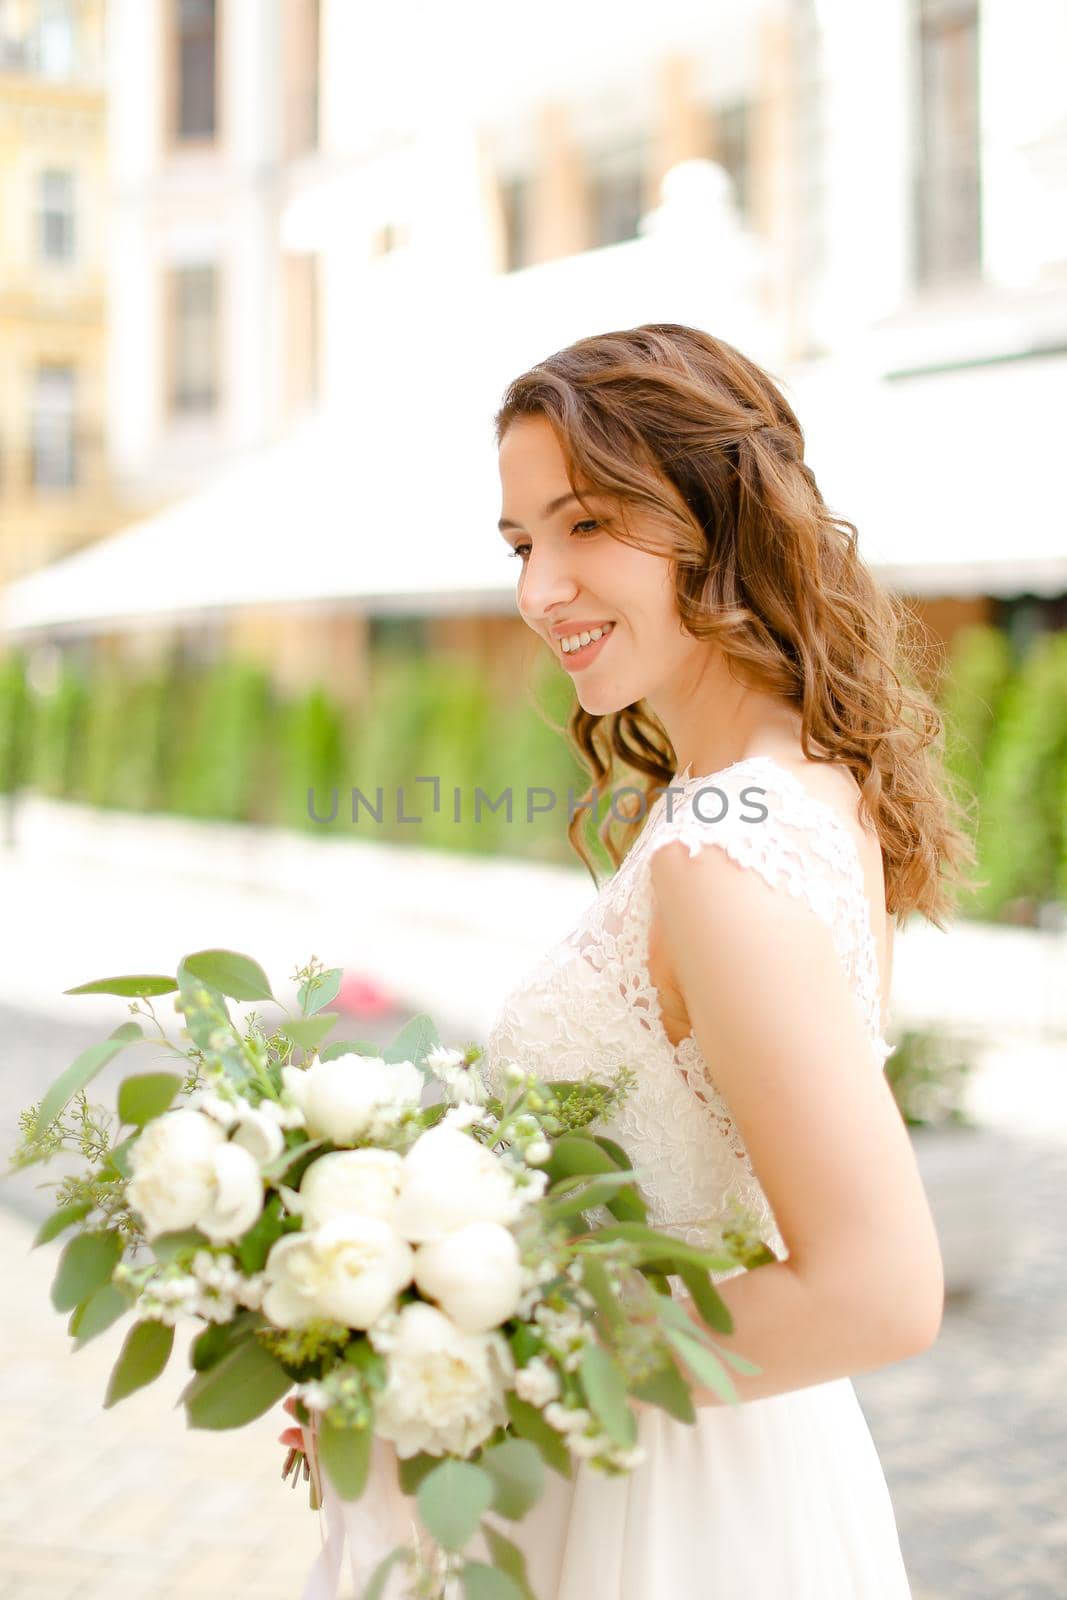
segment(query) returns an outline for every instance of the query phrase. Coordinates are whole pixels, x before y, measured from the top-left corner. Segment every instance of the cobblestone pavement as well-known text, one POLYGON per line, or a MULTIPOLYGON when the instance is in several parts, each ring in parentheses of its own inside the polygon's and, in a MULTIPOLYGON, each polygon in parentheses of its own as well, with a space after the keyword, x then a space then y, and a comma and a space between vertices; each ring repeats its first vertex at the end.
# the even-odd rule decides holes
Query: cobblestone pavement
POLYGON ((1067 1247, 1064 1226, 1067 1191, 1067 1148, 1062 1144, 1005 1138, 1002 1149, 1011 1214, 1004 1219, 1012 1240, 997 1281, 968 1299, 949 1299, 938 1343, 920 1357, 854 1380, 893 1495, 901 1541, 916 1600, 1066 1600, 1067 1588, 1067 1247))
MULTIPOLYGON (((58 1246, 28 1252, 32 1220, 49 1210, 49 1191, 34 1187, 53 1170, 35 1168, 0 1186, 0 1248, 5 1310, 0 1331, 0 1400, 8 1465, 0 1498, 0 1600, 231 1600, 296 1600, 318 1545, 317 1520, 308 1512, 303 1487, 294 1492, 280 1482, 279 1413, 235 1434, 188 1431, 174 1403, 189 1369, 181 1338, 164 1378, 105 1413, 101 1403, 119 1339, 114 1328, 74 1355, 61 1317, 47 1299, 58 1246)), ((914 1600, 1067 1600, 1067 1246, 1061 1225, 1067 1188, 1067 1146, 1006 1135, 1002 1145, 1012 1245, 996 1283, 967 1300, 951 1299, 937 1345, 924 1355, 854 1380, 890 1485, 914 1600)), ((0 1007, 5 1054, 0 1150, 9 1150, 17 1115, 77 1053, 123 1019, 123 1011, 70 1025, 0 1007)), ((386 1017, 373 1024, 346 1020, 342 1035, 388 1039, 402 1018, 386 1017)), ((111 1079, 129 1068, 113 1062, 111 1079)))

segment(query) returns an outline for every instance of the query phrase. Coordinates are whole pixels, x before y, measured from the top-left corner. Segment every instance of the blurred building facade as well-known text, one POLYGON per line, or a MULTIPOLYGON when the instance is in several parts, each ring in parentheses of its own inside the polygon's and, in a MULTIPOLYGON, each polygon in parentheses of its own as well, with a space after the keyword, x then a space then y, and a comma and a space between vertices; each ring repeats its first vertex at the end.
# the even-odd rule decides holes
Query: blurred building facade
MULTIPOLYGON (((283 605, 214 604, 209 580, 192 634, 203 649, 237 648, 266 658, 283 678, 363 681, 369 645, 397 631, 414 647, 472 650, 508 680, 527 657, 495 524, 489 417, 509 375, 580 333, 656 319, 700 322, 787 379, 827 500, 860 526, 861 545, 944 640, 963 621, 993 616, 1031 626, 1062 614, 1067 583, 1067 526, 1054 493, 1055 403, 1067 366, 1067 96, 1055 65, 1067 50, 1067 15, 1058 0, 887 0, 871 9, 836 0, 758 0, 744 8, 699 0, 664 0, 652 21, 640 6, 545 4, 530 25, 479 0, 448 8, 412 0, 372 9, 330 0, 112 0, 107 21, 111 191, 109 435, 113 468, 124 493, 147 508, 323 419, 332 423, 330 454, 309 452, 306 472, 329 474, 339 523, 316 546, 312 527, 293 529, 292 563, 317 559, 325 576, 316 617, 283 605), (499 572, 457 616, 456 541, 481 541, 499 572), (369 577, 383 540, 406 541, 419 588, 369 577), (1021 473, 1007 446, 1024 434, 1029 468, 1021 473), (420 495, 387 493, 390 476, 420 495)), ((37 589, 22 610, 26 633, 46 630, 49 600, 37 589)), ((247 527, 214 530, 257 560, 254 496, 247 527)))
POLYGON ((113 488, 107 448, 107 169, 104 0, 86 0, 82 4, 4 0, 0 5, 0 587, 110 532, 130 515, 113 488))

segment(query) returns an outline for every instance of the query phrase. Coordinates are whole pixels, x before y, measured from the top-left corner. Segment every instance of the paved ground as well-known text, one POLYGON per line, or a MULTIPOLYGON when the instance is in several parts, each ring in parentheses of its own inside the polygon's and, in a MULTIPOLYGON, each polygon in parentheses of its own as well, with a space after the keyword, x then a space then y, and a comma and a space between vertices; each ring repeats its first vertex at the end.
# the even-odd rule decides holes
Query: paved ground
MULTIPOLYGON (((49 1197, 34 1187, 46 1169, 32 1169, 0 1189, 0 1264, 5 1288, 0 1393, 9 1468, 0 1491, 0 1600, 216 1600, 297 1600, 318 1543, 317 1525, 299 1491, 282 1486, 276 1434, 284 1418, 269 1418, 235 1435, 188 1432, 173 1404, 187 1371, 184 1349, 177 1349, 162 1381, 106 1413, 100 1407, 117 1342, 117 1329, 75 1355, 47 1296, 58 1245, 28 1253, 32 1216, 44 1215, 49 1197)), ((922 1357, 855 1380, 893 1495, 914 1600, 1065 1600, 1067 1584, 1067 1246, 1062 1227, 1067 1144, 1004 1133, 1002 1147, 1011 1244, 996 1285, 968 1301, 949 1302, 939 1343, 922 1357)), ((0 1140, 8 1148, 17 1107, 27 1103, 83 1046, 107 1032, 108 1019, 99 1011, 91 1028, 0 1009, 0 1035, 5 1041, 5 1079, 0 1140)), ((388 1038, 395 1030, 396 1018, 346 1026, 344 1034, 388 1038)))

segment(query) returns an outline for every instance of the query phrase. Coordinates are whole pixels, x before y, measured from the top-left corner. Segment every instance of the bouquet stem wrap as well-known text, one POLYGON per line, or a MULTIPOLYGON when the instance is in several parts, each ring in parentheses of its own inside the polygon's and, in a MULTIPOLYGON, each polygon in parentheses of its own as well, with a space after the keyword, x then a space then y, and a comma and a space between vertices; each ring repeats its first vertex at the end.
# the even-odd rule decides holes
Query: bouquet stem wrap
MULTIPOLYGON (((323 1544, 308 1577, 301 1600, 337 1600, 346 1546, 354 1600, 358 1600, 382 1559, 399 1544, 414 1544, 423 1552, 429 1539, 413 1514, 412 1503, 399 1487, 393 1446, 377 1435, 372 1442, 372 1453, 365 1490, 356 1502, 344 1502, 322 1469, 317 1446, 317 1426, 315 1420, 310 1427, 301 1426, 303 1445, 308 1460, 315 1500, 319 1505, 323 1544)), ((400 1593, 402 1562, 390 1575, 384 1592, 385 1600, 400 1593)))

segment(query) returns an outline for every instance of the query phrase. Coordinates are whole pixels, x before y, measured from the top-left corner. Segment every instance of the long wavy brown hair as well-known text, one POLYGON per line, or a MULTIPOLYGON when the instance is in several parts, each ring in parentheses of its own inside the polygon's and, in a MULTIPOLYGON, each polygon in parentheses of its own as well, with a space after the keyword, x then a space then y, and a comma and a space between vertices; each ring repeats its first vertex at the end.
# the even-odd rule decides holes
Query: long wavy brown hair
MULTIPOLYGON (((718 646, 736 680, 783 698, 801 711, 804 757, 848 765, 862 790, 861 812, 878 831, 883 855, 887 909, 900 925, 915 910, 942 929, 975 857, 961 807, 945 773, 943 717, 919 681, 929 641, 904 602, 881 587, 857 552, 857 528, 829 511, 804 456, 804 435, 794 412, 770 376, 735 348, 698 328, 661 322, 580 339, 511 381, 493 421, 498 446, 515 418, 540 414, 555 427, 575 494, 607 494, 620 511, 607 527, 614 537, 673 559, 677 609, 688 634, 718 646), (646 515, 646 532, 637 533, 628 520, 630 507, 646 515), (651 543, 647 525, 665 530, 665 545, 651 543)), ((613 787, 617 761, 650 780, 614 837, 610 812, 597 832, 616 867, 632 842, 648 805, 676 771, 675 755, 663 725, 643 700, 606 715, 593 715, 575 703, 564 733, 593 780, 568 826, 568 838, 596 881, 595 866, 581 837, 588 807, 613 787)))

